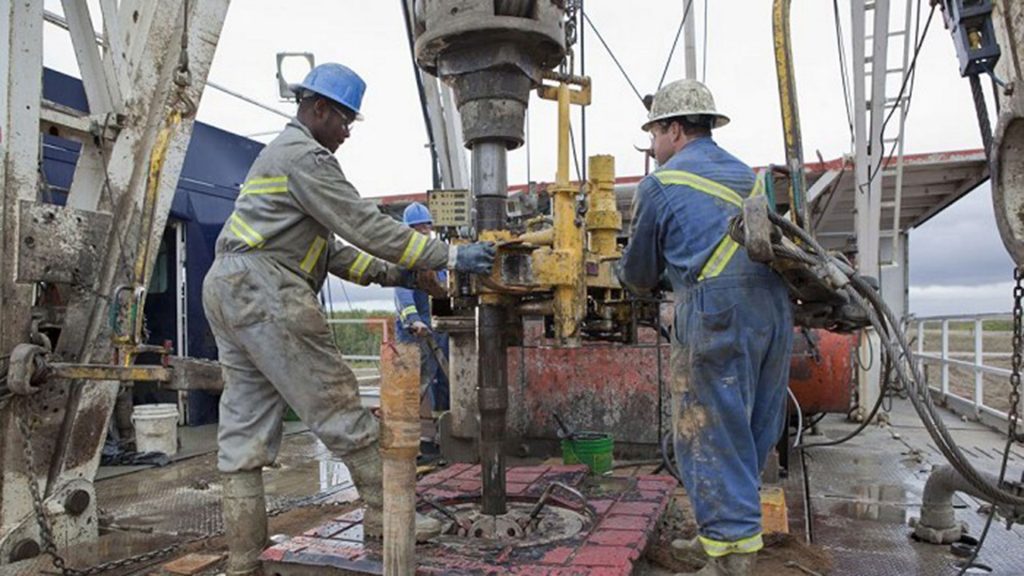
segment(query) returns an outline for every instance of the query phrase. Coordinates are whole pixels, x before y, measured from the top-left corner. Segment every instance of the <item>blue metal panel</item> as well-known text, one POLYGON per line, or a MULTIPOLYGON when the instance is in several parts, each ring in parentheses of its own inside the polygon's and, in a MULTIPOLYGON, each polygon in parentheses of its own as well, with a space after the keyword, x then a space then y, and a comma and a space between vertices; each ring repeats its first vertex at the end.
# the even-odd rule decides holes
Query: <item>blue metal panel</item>
MULTIPOLYGON (((216 359, 217 350, 202 307, 202 282, 213 261, 215 241, 226 219, 233 209, 234 201, 252 163, 264 146, 260 143, 196 121, 170 211, 170 219, 181 223, 185 226, 186 249, 187 308, 189 356, 216 359)), ((43 171, 51 197, 44 199, 61 205, 65 203, 81 146, 75 142, 49 135, 43 135, 43 171)), ((48 100, 82 111, 88 111, 87 100, 80 80, 48 69, 44 71, 43 96, 48 100)), ((173 304, 164 299, 146 308, 147 323, 174 326, 176 310, 173 304)), ((193 414, 199 414, 201 423, 209 413, 209 401, 203 407, 195 406, 193 414)))

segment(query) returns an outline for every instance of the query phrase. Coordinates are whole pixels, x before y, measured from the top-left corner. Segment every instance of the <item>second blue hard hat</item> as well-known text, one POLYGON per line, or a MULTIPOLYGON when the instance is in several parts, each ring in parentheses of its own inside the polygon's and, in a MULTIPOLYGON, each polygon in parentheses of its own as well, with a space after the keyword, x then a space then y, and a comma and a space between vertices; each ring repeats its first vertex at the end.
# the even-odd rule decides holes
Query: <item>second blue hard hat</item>
POLYGON ((324 63, 313 68, 301 83, 291 85, 292 90, 298 94, 302 90, 308 90, 330 99, 356 112, 356 120, 363 120, 360 111, 362 101, 366 88, 366 83, 358 74, 346 66, 336 63, 324 63))
POLYGON ((432 216, 428 208, 419 202, 413 202, 404 209, 403 216, 403 222, 408 226, 413 226, 426 223, 427 224, 433 224, 432 216))

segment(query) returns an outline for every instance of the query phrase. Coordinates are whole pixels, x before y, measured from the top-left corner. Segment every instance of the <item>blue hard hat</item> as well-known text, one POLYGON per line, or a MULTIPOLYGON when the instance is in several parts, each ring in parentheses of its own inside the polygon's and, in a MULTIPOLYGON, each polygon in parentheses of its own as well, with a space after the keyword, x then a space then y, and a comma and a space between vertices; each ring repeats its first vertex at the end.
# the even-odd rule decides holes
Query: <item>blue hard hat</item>
POLYGON ((432 225, 433 221, 432 216, 428 208, 419 202, 413 202, 404 209, 403 216, 403 222, 409 226, 413 226, 426 223, 432 225))
POLYGON ((342 64, 334 63, 325 63, 314 67, 300 84, 291 84, 292 91, 298 93, 302 90, 308 90, 330 99, 356 112, 356 120, 363 120, 360 111, 361 104, 366 87, 365 81, 355 72, 342 64))

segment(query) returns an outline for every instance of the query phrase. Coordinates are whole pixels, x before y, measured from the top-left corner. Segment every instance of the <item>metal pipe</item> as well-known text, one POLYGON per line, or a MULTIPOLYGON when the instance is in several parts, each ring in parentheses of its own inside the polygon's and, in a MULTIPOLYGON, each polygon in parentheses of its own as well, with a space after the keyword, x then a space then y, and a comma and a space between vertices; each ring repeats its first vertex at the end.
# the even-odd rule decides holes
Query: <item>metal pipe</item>
MULTIPOLYGON (((917 538, 924 541, 939 544, 947 544, 959 540, 962 533, 962 526, 956 519, 952 499, 956 492, 963 492, 983 501, 992 501, 961 475, 953 466, 946 464, 935 468, 929 476, 924 489, 920 514, 914 533, 917 538)), ((983 479, 993 485, 1000 485, 999 479, 995 475, 979 472, 983 479)), ((1021 515, 1024 511, 1010 507, 1003 511, 1008 518, 1021 515)))
POLYGON ((774 0, 773 9, 773 30, 777 77, 784 132, 787 166, 790 170, 791 177, 790 198, 790 212, 799 226, 807 226, 806 188, 801 132, 792 55, 792 47, 790 31, 790 10, 791 0, 774 0))
MULTIPOLYGON (((477 399, 480 416, 480 456, 482 471, 482 510, 484 514, 497 515, 506 513, 505 464, 502 446, 505 434, 508 399, 507 348, 504 333, 506 311, 500 302, 483 300, 478 310, 477 350, 478 356, 478 376, 477 399)), ((476 201, 476 226, 478 232, 503 229, 506 225, 507 175, 507 145, 498 139, 474 143, 472 157, 472 185, 476 201)))
POLYGON ((505 229, 507 190, 507 151, 505 143, 500 141, 485 141, 474 144, 472 154, 472 186, 476 203, 476 225, 478 231, 505 229))
POLYGON ((416 458, 419 447, 420 430, 419 411, 419 349, 416 344, 388 343, 382 346, 381 383, 381 432, 380 439, 383 481, 383 554, 385 575, 401 576, 412 575, 415 571, 415 554, 416 458))
POLYGON ((505 308, 499 305, 485 304, 480 306, 478 314, 478 335, 479 373, 478 404, 480 412, 480 455, 482 470, 482 513, 492 515, 506 514, 505 462, 502 447, 505 434, 508 402, 507 367, 507 347, 503 331, 505 323, 505 308))

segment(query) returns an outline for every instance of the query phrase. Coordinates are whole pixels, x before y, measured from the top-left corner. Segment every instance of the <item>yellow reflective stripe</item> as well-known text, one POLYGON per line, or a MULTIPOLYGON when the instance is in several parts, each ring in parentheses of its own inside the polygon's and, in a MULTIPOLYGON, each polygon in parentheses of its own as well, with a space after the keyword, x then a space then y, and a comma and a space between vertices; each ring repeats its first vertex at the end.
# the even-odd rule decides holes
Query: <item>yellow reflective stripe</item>
POLYGON ((259 248, 263 246, 265 239, 236 213, 232 213, 230 217, 231 224, 230 229, 234 233, 248 245, 253 248, 259 248))
POLYGON ((349 280, 356 282, 361 282, 364 274, 373 260, 374 258, 365 253, 361 252, 359 254, 350 267, 348 271, 349 280))
POLYGON ((699 191, 720 199, 734 205, 738 206, 742 205, 743 198, 734 191, 718 183, 689 172, 670 170, 655 172, 655 177, 663 184, 668 185, 672 184, 685 185, 689 186, 699 191))
POLYGON ((736 541, 731 542, 714 540, 703 536, 699 536, 699 540, 708 556, 713 557, 719 557, 734 553, 753 553, 763 549, 763 541, 762 534, 758 533, 757 535, 736 541))
POLYGON ((765 194, 765 172, 762 172, 757 175, 754 187, 750 194, 750 197, 756 197, 765 194))
POLYGON ((416 305, 411 305, 404 308, 400 311, 400 317, 404 320, 411 314, 417 313, 416 305))
POLYGON ((702 269, 697 281, 702 281, 708 278, 713 278, 719 275, 723 271, 739 248, 739 244, 736 242, 727 233, 721 240, 709 259, 702 269))
POLYGON ((300 268, 307 273, 311 273, 313 269, 316 265, 326 245, 326 241, 322 236, 317 236, 310 246, 304 258, 300 264, 300 268))
POLYGON ((427 237, 419 233, 413 232, 401 257, 398 263, 403 266, 409 268, 413 267, 422 254, 426 246, 427 241, 427 237))
POLYGON ((242 195, 264 194, 271 194, 287 192, 288 188, 287 186, 288 176, 281 176, 279 177, 272 177, 253 179, 246 181, 243 186, 241 192, 242 195))
POLYGON ((286 174, 285 176, 269 177, 250 179, 246 181, 246 185, 278 184, 287 183, 288 177, 286 174))

